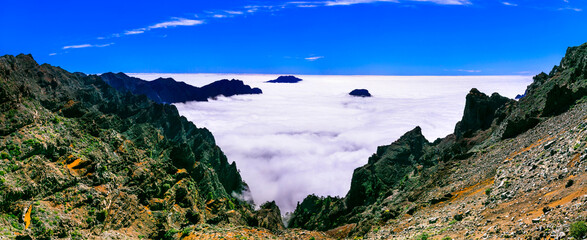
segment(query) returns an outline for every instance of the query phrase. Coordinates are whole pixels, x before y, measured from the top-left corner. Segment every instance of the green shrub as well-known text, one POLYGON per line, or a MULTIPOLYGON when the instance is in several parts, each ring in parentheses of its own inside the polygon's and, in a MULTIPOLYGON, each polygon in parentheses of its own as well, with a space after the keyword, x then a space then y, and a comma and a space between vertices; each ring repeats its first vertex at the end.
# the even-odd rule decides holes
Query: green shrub
POLYGON ((3 159, 9 159, 10 157, 10 156, 7 152, 3 151, 1 152, 0 153, 0 158, 3 159))
POLYGON ((164 239, 174 239, 176 234, 180 231, 176 229, 171 229, 167 231, 164 235, 164 239))
POLYGON ((452 238, 448 236, 446 236, 441 239, 443 240, 452 240, 452 238))
POLYGON ((485 193, 488 197, 491 193, 492 191, 492 188, 488 188, 486 190, 485 188, 485 193))
POLYGON ((415 239, 418 240, 427 240, 431 237, 426 233, 422 233, 422 234, 416 237, 415 239))
POLYGON ((107 214, 108 215, 106 210, 103 210, 96 213, 96 218, 99 222, 103 222, 107 218, 107 214))
POLYGON ((579 222, 572 223, 570 227, 570 231, 569 234, 576 239, 581 239, 586 236, 587 236, 587 226, 585 222, 586 221, 577 221, 579 222))

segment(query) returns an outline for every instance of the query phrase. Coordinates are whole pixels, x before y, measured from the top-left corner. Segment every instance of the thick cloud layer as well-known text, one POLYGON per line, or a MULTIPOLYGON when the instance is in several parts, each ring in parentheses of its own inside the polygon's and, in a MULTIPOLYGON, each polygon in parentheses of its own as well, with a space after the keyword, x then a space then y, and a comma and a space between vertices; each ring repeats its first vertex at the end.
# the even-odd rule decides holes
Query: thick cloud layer
POLYGON ((263 89, 262 95, 245 95, 228 98, 220 97, 216 101, 176 104, 180 113, 200 127, 207 127, 214 135, 219 145, 231 161, 236 161, 244 180, 250 185, 254 200, 258 204, 274 199, 284 212, 289 212, 308 194, 344 196, 349 188, 353 170, 367 163, 367 158, 375 152, 377 146, 389 144, 416 126, 421 126, 424 134, 430 141, 448 135, 453 131, 455 124, 462 116, 466 95, 473 86, 488 94, 496 92, 511 98, 522 92, 531 81, 531 77, 519 76, 400 77, 382 76, 298 76, 304 81, 293 84, 264 83, 268 80, 275 79, 278 75, 166 74, 131 74, 137 77, 150 80, 159 77, 171 77, 195 86, 202 86, 216 80, 227 78, 237 78, 252 86, 263 89), (372 98, 358 98, 347 95, 350 91, 359 88, 364 88, 370 91, 372 98))

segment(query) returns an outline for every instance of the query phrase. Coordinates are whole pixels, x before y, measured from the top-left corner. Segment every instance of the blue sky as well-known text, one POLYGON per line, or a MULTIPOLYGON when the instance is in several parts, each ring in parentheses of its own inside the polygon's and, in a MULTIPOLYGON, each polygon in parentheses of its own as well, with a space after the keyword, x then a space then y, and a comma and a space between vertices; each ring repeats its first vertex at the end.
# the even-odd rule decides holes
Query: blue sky
POLYGON ((0 54, 32 53, 38 62, 60 66, 70 71, 80 71, 88 73, 116 72, 263 73, 392 75, 484 75, 535 74, 541 71, 549 71, 554 64, 558 64, 567 47, 587 42, 586 22, 587 0, 557 0, 541 1, 519 0, 498 1, 454 0, 332 0, 310 1, 299 0, 283 1, 246 0, 232 1, 185 1, 179 0, 157 1, 94 1, 5 1, 0 8, 0 54))

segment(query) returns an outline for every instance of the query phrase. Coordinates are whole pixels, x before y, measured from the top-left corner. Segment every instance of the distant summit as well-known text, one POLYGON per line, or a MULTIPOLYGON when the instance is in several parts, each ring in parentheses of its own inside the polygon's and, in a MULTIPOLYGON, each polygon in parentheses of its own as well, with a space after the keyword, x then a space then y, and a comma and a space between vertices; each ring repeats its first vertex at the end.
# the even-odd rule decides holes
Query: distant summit
POLYGON ((183 82, 178 82, 171 78, 159 78, 152 81, 148 81, 138 78, 129 76, 123 73, 113 73, 109 72, 99 76, 111 86, 120 91, 128 91, 134 94, 141 95, 145 95, 150 99, 159 103, 172 103, 194 101, 206 101, 210 98, 222 95, 228 97, 235 95, 248 94, 261 94, 262 90, 258 88, 252 88, 244 83, 240 80, 220 80, 199 88, 194 86, 189 85, 183 82))
POLYGON ((269 83, 296 83, 301 81, 303 80, 294 76, 281 76, 274 80, 266 81, 269 83))
POLYGON ((372 97, 372 96, 367 89, 355 89, 349 93, 349 95, 357 97, 372 97))

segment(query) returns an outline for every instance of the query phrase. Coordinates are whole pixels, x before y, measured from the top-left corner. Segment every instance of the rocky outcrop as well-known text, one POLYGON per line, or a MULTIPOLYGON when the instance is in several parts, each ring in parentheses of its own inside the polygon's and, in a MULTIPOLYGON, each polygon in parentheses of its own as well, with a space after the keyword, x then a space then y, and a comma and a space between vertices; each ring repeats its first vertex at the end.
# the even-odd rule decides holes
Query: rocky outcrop
POLYGON ((286 230, 281 217, 281 212, 279 208, 274 201, 264 203, 260 206, 260 210, 257 211, 256 215, 256 219, 259 227, 265 228, 274 232, 279 232, 286 230))
POLYGON ((119 91, 128 91, 134 94, 141 95, 145 95, 150 99, 159 103, 173 103, 193 101, 208 101, 209 98, 213 98, 219 96, 224 96, 228 97, 236 95, 247 94, 260 94, 263 92, 258 88, 252 88, 244 83, 240 80, 220 80, 204 86, 200 88, 189 85, 183 82, 178 82, 171 78, 161 78, 151 81, 147 81, 137 78, 128 76, 123 73, 112 73, 110 72, 99 75, 104 81, 119 91))
POLYGON ((349 94, 349 95, 357 97, 372 97, 372 96, 367 89, 353 89, 349 94))
POLYGON ((502 96, 497 93, 492 94, 490 97, 478 91, 476 88, 472 88, 466 97, 466 103, 462 119, 456 125, 454 133, 457 138, 472 136, 476 131, 488 129, 494 120, 497 120, 497 124, 502 120, 504 116, 497 116, 497 111, 507 104, 512 102, 512 100, 502 96))
POLYGON ((351 208, 362 205, 368 205, 373 203, 379 198, 392 194, 388 190, 406 183, 401 181, 418 167, 430 166, 434 164, 434 160, 423 157, 428 151, 429 143, 422 134, 420 127, 416 127, 402 136, 396 141, 390 145, 378 147, 377 152, 369 158, 367 165, 355 169, 351 182, 351 186, 346 198, 347 206, 351 208))
POLYGON ((268 81, 266 82, 269 83, 296 83, 301 81, 303 80, 294 76, 281 76, 276 79, 268 81))

